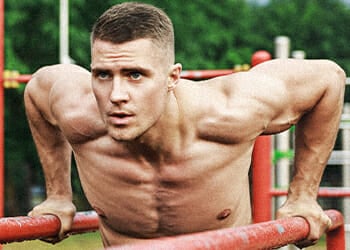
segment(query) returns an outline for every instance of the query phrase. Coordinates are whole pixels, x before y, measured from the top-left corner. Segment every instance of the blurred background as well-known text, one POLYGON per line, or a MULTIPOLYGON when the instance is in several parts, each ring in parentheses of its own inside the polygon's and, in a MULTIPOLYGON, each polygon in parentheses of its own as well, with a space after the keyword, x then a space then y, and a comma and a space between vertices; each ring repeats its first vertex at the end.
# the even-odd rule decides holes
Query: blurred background
MULTIPOLYGON (((349 75, 350 69, 350 2, 343 0, 260 0, 195 0, 191 1, 179 0, 149 0, 144 2, 153 4, 163 9, 171 18, 174 24, 176 40, 176 61, 182 63, 185 70, 198 69, 230 69, 236 65, 249 64, 253 53, 258 50, 266 50, 274 55, 274 39, 278 36, 289 36, 291 50, 304 50, 307 59, 324 58, 333 60, 342 66, 349 75)), ((60 6, 58 0, 6 0, 5 5, 5 67, 9 70, 16 70, 23 74, 32 74, 41 66, 59 63, 59 12, 60 6)), ((25 116, 23 101, 24 84, 18 87, 5 90, 5 182, 6 199, 5 206, 5 216, 24 215, 45 196, 44 179, 25 116)), ((90 59, 90 31, 94 22, 100 14, 112 5, 125 1, 115 1, 70 0, 69 5, 69 55, 75 63, 89 69, 90 59)), ((73 167, 73 177, 74 201, 80 211, 90 209, 82 192, 75 167, 73 167)), ((336 166, 327 171, 323 182, 333 186, 342 184, 341 173, 336 166)), ((324 204, 337 208, 341 201, 334 199, 327 199, 324 204)))

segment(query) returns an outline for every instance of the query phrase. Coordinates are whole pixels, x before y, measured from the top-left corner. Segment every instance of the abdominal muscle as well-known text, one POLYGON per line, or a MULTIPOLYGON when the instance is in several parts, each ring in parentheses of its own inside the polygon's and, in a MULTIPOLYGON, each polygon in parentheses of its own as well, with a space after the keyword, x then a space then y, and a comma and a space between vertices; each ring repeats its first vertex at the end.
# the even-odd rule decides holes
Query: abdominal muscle
MULTIPOLYGON (((158 237, 176 235, 244 225, 251 223, 248 177, 246 171, 238 171, 230 166, 213 169, 206 171, 189 171, 186 162, 166 166, 162 166, 164 174, 160 174, 159 170, 129 160, 117 159, 113 157, 109 160, 104 157, 104 165, 101 165, 97 155, 93 156, 90 151, 88 158, 84 157, 84 165, 80 164, 80 156, 76 157, 81 182, 85 193, 93 209, 98 213, 100 220, 100 231, 105 246, 126 244, 158 237)), ((205 169, 206 165, 195 165, 205 169)))

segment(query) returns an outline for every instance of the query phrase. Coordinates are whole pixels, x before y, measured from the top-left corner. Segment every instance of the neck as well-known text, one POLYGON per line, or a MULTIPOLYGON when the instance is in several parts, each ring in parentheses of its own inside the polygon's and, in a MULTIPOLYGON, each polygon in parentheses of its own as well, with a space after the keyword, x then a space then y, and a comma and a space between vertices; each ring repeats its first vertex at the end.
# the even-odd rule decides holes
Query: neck
POLYGON ((176 97, 172 91, 169 95, 169 99, 168 104, 159 120, 158 120, 154 126, 141 136, 132 142, 128 142, 130 148, 135 149, 131 151, 133 151, 150 161, 157 162, 161 162, 171 160, 181 149, 180 122, 180 114, 176 97))

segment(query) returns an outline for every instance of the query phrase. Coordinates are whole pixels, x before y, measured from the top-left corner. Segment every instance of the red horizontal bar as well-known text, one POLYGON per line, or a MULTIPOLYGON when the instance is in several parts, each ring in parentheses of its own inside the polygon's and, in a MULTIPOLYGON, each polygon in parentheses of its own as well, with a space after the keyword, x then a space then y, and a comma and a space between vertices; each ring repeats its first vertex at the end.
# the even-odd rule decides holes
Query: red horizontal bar
POLYGON ((207 79, 220 76, 227 75, 235 72, 234 71, 233 69, 219 69, 217 70, 186 70, 182 71, 181 76, 182 77, 180 78, 197 80, 202 79, 207 79))
POLYGON ((25 83, 29 82, 32 76, 33 75, 27 74, 22 74, 18 76, 15 80, 22 83, 25 83))
MULTIPOLYGON (((217 70, 188 70, 182 71, 181 76, 182 78, 187 79, 199 80, 200 79, 207 79, 219 76, 230 74, 236 72, 232 69, 219 69, 217 70)), ((26 83, 31 80, 32 75, 28 74, 22 74, 17 77, 13 78, 6 78, 3 80, 8 81, 15 81, 21 83, 26 83)))
POLYGON ((21 75, 20 75, 16 77, 10 77, 4 78, 4 81, 13 81, 21 83, 25 83, 29 82, 32 76, 33 75, 27 74, 23 74, 21 75))
MULTIPOLYGON (((0 218, 0 243, 6 243, 18 241, 31 240, 44 238, 48 237, 52 237, 57 235, 60 229, 60 221, 56 216, 52 215, 45 215, 38 217, 30 217, 28 216, 0 218)), ((89 232, 98 230, 98 217, 96 213, 92 211, 85 212, 78 212, 74 218, 72 228, 69 234, 73 234, 80 233, 89 232)))
MULTIPOLYGON (((220 249, 220 250, 237 249, 243 250, 254 249, 267 249, 279 247, 288 244, 294 243, 307 237, 309 230, 309 225, 306 220, 300 217, 292 217, 266 222, 254 224, 242 227, 224 229, 220 230, 197 233, 180 236, 160 238, 140 243, 108 248, 108 250, 178 250, 176 249, 187 250, 220 249)), ((327 210, 326 213, 332 221, 332 225, 329 232, 343 225, 344 222, 341 213, 335 210, 327 210)), ((345 249, 341 245, 338 249, 345 249)))
MULTIPOLYGON (((322 187, 319 189, 318 196, 321 197, 335 197, 333 198, 340 197, 350 197, 350 188, 338 187, 322 187)), ((277 189, 273 189, 269 191, 272 196, 284 196, 288 194, 287 190, 277 189)))

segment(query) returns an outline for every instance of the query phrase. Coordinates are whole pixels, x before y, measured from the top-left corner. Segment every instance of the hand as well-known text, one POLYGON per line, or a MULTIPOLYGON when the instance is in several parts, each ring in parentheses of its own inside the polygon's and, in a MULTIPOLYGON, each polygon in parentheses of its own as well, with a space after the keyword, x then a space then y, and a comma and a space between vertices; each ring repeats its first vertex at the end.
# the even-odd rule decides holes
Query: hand
POLYGON ((277 212, 277 218, 292 217, 297 216, 302 217, 307 220, 310 228, 310 232, 307 238, 295 244, 300 249, 316 244, 321 236, 323 235, 332 224, 330 219, 324 212, 317 202, 313 199, 295 200, 291 200, 287 199, 287 201, 283 205, 277 212))
POLYGON ((64 198, 56 197, 54 198, 48 198, 43 202, 35 207, 34 207, 32 211, 28 213, 28 216, 38 216, 47 214, 51 214, 57 216, 61 222, 61 226, 59 234, 55 237, 53 237, 42 239, 43 241, 48 242, 54 244, 62 240, 68 236, 66 234, 71 228, 76 209, 74 205, 71 201, 64 198))

